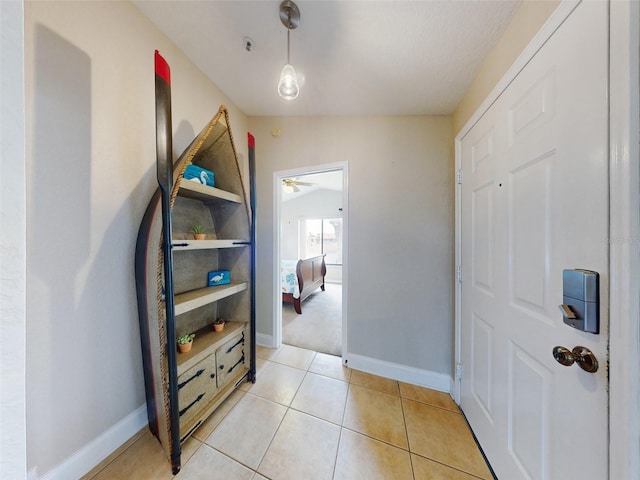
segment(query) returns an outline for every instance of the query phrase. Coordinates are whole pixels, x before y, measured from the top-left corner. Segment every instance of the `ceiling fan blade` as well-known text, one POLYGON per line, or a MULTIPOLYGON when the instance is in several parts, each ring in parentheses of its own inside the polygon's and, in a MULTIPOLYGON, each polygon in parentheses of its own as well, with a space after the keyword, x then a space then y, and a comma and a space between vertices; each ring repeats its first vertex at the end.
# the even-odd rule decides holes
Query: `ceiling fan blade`
POLYGON ((295 185, 306 186, 311 186, 315 184, 307 182, 294 181, 293 183, 297 184, 295 185))

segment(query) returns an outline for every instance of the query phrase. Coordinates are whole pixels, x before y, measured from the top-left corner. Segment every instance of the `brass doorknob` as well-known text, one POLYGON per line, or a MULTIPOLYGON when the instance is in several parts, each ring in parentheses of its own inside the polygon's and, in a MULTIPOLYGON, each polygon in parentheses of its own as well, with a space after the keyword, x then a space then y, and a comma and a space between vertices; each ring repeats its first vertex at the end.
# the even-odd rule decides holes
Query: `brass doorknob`
POLYGON ((575 362, 575 358, 572 352, 568 349, 564 347, 560 346, 556 346, 553 350, 553 355, 556 361, 561 364, 565 366, 571 366, 575 362))
POLYGON ((595 356, 588 348, 581 346, 574 347, 571 351, 564 347, 560 346, 556 346, 553 350, 553 355, 556 361, 561 364, 566 366, 570 366, 574 363, 577 363, 585 372, 594 373, 598 370, 598 362, 595 356))

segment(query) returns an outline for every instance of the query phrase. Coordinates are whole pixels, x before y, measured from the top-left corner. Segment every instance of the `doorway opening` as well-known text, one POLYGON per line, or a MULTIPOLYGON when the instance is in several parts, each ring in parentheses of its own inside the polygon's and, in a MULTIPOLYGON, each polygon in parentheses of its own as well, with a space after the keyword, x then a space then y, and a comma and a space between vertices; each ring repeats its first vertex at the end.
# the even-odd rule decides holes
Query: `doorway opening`
POLYGON ((341 357, 346 348, 346 306, 347 298, 345 286, 346 273, 347 193, 346 163, 333 164, 274 173, 275 211, 275 254, 277 262, 275 284, 277 288, 275 305, 274 326, 276 345, 285 344, 341 357))

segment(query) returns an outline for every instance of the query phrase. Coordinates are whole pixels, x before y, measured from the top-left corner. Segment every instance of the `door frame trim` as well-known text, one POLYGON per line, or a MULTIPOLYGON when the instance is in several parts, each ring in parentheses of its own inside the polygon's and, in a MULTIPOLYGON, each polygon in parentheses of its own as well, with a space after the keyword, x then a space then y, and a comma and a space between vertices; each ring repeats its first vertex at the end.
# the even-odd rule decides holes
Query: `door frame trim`
POLYGON ((635 478, 640 470, 640 439, 634 429, 640 422, 640 382, 636 368, 630 367, 640 365, 640 260, 637 253, 640 242, 640 225, 638 200, 640 191, 639 133, 640 119, 640 77, 639 73, 640 33, 640 7, 637 1, 610 2, 610 71, 609 84, 610 106, 610 229, 609 240, 610 270, 609 387, 609 479, 635 478))
POLYGON ((342 253, 343 257, 342 274, 342 356, 344 357, 347 351, 347 330, 348 294, 347 290, 348 280, 348 167, 348 161, 337 162, 303 167, 273 172, 273 208, 274 214, 273 219, 274 223, 273 228, 273 257, 274 287, 273 296, 275 300, 273 304, 273 347, 278 348, 282 345, 282 301, 277 299, 281 296, 280 270, 281 260, 281 217, 282 195, 281 183, 284 178, 334 171, 341 171, 343 180, 342 187, 343 207, 343 226, 342 253))
MULTIPOLYGON (((628 366, 640 364, 640 260, 637 253, 640 242, 639 196, 640 192, 639 138, 640 114, 639 54, 640 50, 640 7, 637 2, 627 0, 610 2, 609 32, 609 160, 610 164, 609 181, 609 238, 602 240, 609 243, 610 294, 609 309, 609 478, 631 478, 640 471, 640 438, 635 434, 634 427, 640 423, 640 380, 635 369, 628 366)), ((580 0, 565 0, 556 9, 455 138, 455 167, 457 172, 461 165, 460 142, 544 44, 578 5, 580 0)), ((455 282, 455 364, 461 362, 461 283, 455 282)), ((456 184, 455 201, 455 266, 461 265, 461 186, 456 184)), ((456 403, 460 405, 460 381, 454 373, 451 379, 451 391, 456 403)))

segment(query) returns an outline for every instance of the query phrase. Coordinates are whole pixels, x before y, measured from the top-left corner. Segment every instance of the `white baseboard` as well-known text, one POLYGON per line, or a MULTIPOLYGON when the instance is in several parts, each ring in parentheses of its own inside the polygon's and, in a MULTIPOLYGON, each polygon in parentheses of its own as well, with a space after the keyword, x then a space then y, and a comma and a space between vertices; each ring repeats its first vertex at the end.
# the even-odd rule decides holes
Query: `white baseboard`
POLYGON ((447 393, 451 392, 451 378, 449 375, 416 368, 372 358, 356 354, 349 353, 343 356, 343 362, 348 367, 377 375, 411 384, 417 385, 447 393))
POLYGON ((46 473, 41 477, 37 477, 37 467, 32 468, 29 472, 29 480, 67 480, 73 478, 79 478, 88 472, 142 429, 148 422, 145 404, 111 427, 98 437, 74 453, 61 464, 46 473))
POLYGON ((256 344, 262 346, 270 348, 276 348, 274 342, 274 338, 272 335, 268 335, 259 333, 256 333, 256 344))

